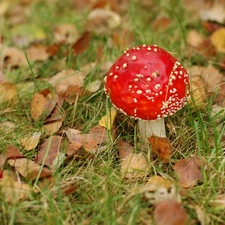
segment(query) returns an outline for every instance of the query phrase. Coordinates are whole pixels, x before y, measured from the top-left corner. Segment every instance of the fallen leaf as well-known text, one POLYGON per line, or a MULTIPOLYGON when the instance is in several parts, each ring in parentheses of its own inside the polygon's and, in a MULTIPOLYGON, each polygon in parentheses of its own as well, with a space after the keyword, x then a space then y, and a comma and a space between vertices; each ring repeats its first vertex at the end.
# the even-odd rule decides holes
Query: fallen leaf
POLYGON ((103 116, 99 121, 99 125, 108 129, 109 130, 111 130, 117 114, 117 110, 116 112, 115 108, 111 108, 106 115, 103 116))
POLYGON ((137 153, 139 154, 133 153, 131 153, 126 157, 121 160, 121 171, 122 177, 132 179, 138 178, 145 177, 148 175, 149 171, 150 168, 146 159, 146 158, 143 153, 137 153))
POLYGON ((186 211, 182 206, 181 204, 173 200, 169 201, 162 202, 157 204, 155 209, 154 212, 154 217, 156 224, 157 225, 186 225, 188 220, 188 217, 186 211))
POLYGON ((150 136, 148 139, 149 142, 152 148, 153 153, 157 155, 163 162, 168 163, 172 154, 172 149, 169 141, 166 137, 150 136))
POLYGON ((86 31, 88 32, 83 33, 83 35, 72 45, 72 49, 73 53, 77 54, 81 54, 85 52, 88 49, 91 37, 90 32, 86 31))
POLYGON ((58 119, 60 120, 56 120, 52 122, 50 122, 48 123, 43 125, 42 130, 46 135, 51 135, 59 131, 59 130, 62 126, 64 119, 58 119))
POLYGON ((203 20, 207 21, 207 20, 211 21, 215 21, 219 23, 224 23, 225 21, 225 2, 222 0, 216 0, 218 1, 214 1, 212 6, 209 9, 203 10, 200 12, 200 18, 203 20))
POLYGON ((45 61, 49 58, 50 54, 47 51, 48 47, 44 45, 38 44, 30 46, 27 50, 26 50, 28 58, 31 61, 45 61))
POLYGON ((134 153, 134 147, 128 143, 123 141, 120 137, 118 141, 117 140, 117 145, 116 145, 119 152, 120 158, 120 159, 124 159, 125 158, 131 154, 134 153))
POLYGON ((10 159, 14 159, 23 158, 24 156, 20 150, 15 146, 13 145, 11 145, 7 147, 2 153, 2 155, 4 155, 8 161, 9 158, 10 159))
POLYGON ((224 208, 225 208, 225 194, 220 194, 216 196, 210 200, 210 204, 213 206, 218 206, 224 208))
POLYGON ((8 160, 8 164, 13 167, 14 167, 17 172, 26 179, 29 180, 33 180, 37 179, 37 177, 40 172, 40 175, 38 178, 41 179, 45 177, 51 176, 51 172, 46 168, 42 168, 42 171, 40 166, 41 165, 39 165, 33 161, 25 158, 22 158, 18 159, 12 159, 8 160), (41 174, 40 171, 40 169, 41 170, 41 174))
POLYGON ((191 79, 190 83, 191 89, 190 94, 191 92, 191 96, 188 100, 188 102, 191 106, 199 108, 199 109, 205 106, 206 100, 206 90, 205 92, 206 87, 206 83, 202 77, 203 76, 197 75, 195 75, 191 77, 191 79))
POLYGON ((50 114, 53 110, 57 102, 58 98, 57 96, 52 93, 49 89, 46 89, 41 92, 36 92, 33 96, 31 102, 31 115, 34 121, 41 120, 45 120, 50 114))
POLYGON ((201 225, 207 225, 211 224, 211 220, 204 208, 199 206, 200 205, 195 205, 197 206, 194 206, 197 216, 198 220, 199 221, 201 225))
POLYGON ((225 53, 225 28, 221 28, 217 30, 211 35, 211 39, 212 43, 216 49, 218 51, 216 52, 225 53))
POLYGON ((195 186, 198 181, 202 180, 203 174, 202 176, 202 171, 206 165, 206 161, 204 159, 197 157, 189 157, 191 158, 187 158, 179 160, 173 167, 174 170, 179 182, 182 187, 187 188, 191 188, 195 186))
POLYGON ((220 24, 214 21, 203 21, 202 23, 204 28, 210 33, 212 33, 216 31, 217 30, 222 27, 222 24, 220 24))
POLYGON ((5 77, 5 76, 1 70, 0 71, 0 84, 3 83, 7 82, 6 78, 5 77))
POLYGON ((18 96, 17 88, 16 87, 13 83, 6 82, 4 83, 0 83, 0 103, 5 102, 12 102, 12 103, 16 101, 18 96))
POLYGON ((68 70, 64 70, 58 73, 54 76, 49 79, 48 82, 53 85, 57 93, 61 98, 65 98, 66 100, 70 99, 70 102, 75 102, 77 98, 77 96, 80 96, 84 91, 83 87, 84 83, 84 80, 85 76, 81 73, 83 72, 73 70, 71 69, 66 69, 68 70))
POLYGON ((198 49, 200 45, 204 40, 203 36, 195 30, 194 29, 190 29, 192 30, 188 30, 190 31, 188 32, 186 40, 188 45, 193 47, 197 49, 198 49))
POLYGON ((93 9, 89 14, 87 18, 87 29, 92 32, 99 34, 101 34, 109 31, 114 29, 120 25, 121 23, 121 19, 119 15, 119 14, 110 10, 98 8, 94 9, 93 9))
POLYGON ((108 132, 106 128, 102 127, 102 126, 97 125, 95 126, 91 128, 90 127, 89 134, 93 136, 97 144, 100 145, 106 144, 109 138, 108 136, 108 132))
POLYGON ((97 92, 100 88, 102 84, 102 81, 100 80, 96 80, 91 82, 90 82, 85 86, 85 90, 86 90, 92 93, 97 92))
POLYGON ((13 47, 9 47, 3 50, 3 61, 4 59, 3 66, 6 67, 10 67, 15 68, 24 66, 25 67, 29 66, 27 60, 23 51, 18 49, 19 48, 13 47))
POLYGON ((41 165, 43 164, 47 166, 52 167, 55 159, 56 159, 58 154, 59 154, 61 142, 62 142, 62 137, 60 136, 51 136, 41 145, 40 150, 36 156, 35 161, 37 164, 41 165))
POLYGON ((171 23, 171 20, 168 18, 163 16, 159 16, 161 17, 158 17, 153 21, 152 26, 155 31, 165 30, 171 23))
POLYGON ((20 180, 15 181, 15 180, 11 174, 11 172, 9 171, 4 171, 2 178, 0 182, 0 186, 2 198, 4 198, 5 201, 13 203, 14 202, 16 202, 20 200, 24 200, 29 198, 31 192, 34 192, 34 189, 29 185, 25 183, 20 180))
POLYGON ((53 33, 55 41, 56 42, 58 43, 71 44, 75 42, 79 39, 79 33, 75 25, 73 24, 59 24, 53 28, 53 33))
POLYGON ((16 125, 13 123, 9 121, 4 122, 0 123, 0 131, 3 132, 3 131, 8 134, 11 133, 13 133, 15 131, 16 125))
POLYGON ((35 149, 39 142, 41 136, 41 132, 36 132, 34 133, 30 136, 24 138, 20 140, 21 144, 23 145, 24 149, 28 151, 34 149, 35 149))

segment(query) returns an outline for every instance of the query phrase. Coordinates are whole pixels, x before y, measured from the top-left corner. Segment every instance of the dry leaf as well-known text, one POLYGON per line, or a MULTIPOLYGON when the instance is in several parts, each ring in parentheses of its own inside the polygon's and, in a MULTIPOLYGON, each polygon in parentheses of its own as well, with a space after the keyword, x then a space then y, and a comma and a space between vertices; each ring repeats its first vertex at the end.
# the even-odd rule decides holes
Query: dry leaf
POLYGON ((210 217, 209 217, 207 213, 204 209, 204 208, 201 207, 197 205, 194 207, 197 215, 198 221, 199 221, 201 225, 210 225, 211 223, 210 217))
POLYGON ((60 72, 55 75, 48 80, 50 84, 52 84, 55 89, 57 93, 61 98, 65 98, 66 100, 70 99, 70 102, 75 102, 77 98, 77 96, 80 96, 84 92, 83 88, 84 82, 84 75, 79 71, 75 71, 71 69, 67 69, 60 72))
POLYGON ((19 48, 14 47, 10 47, 3 50, 4 67, 15 67, 28 66, 28 64, 27 60, 23 51, 18 49, 19 48))
POLYGON ((17 100, 17 98, 18 94, 16 86, 12 83, 6 82, 4 83, 0 83, 0 103, 4 102, 9 101, 13 102, 17 100))
POLYGON ((186 225, 188 217, 186 212, 182 205, 173 200, 169 201, 162 202, 157 204, 155 209, 154 212, 154 217, 156 224, 157 225, 186 225))
POLYGON ((62 24, 55 26, 53 29, 53 33, 55 40, 55 42, 67 44, 71 44, 78 40, 79 36, 80 36, 78 31, 75 25, 73 24, 62 24))
POLYGON ((156 191, 158 188, 163 187, 168 189, 172 186, 173 182, 170 180, 162 178, 164 177, 159 176, 155 175, 157 176, 151 176, 147 183, 146 182, 146 186, 150 187, 151 185, 151 190, 148 191, 156 191))
POLYGON ((187 44, 197 49, 198 49, 200 45, 203 41, 204 39, 201 34, 200 34, 195 30, 191 29, 191 31, 190 29, 187 35, 187 44))
MULTIPOLYGON (((35 162, 25 158, 21 158, 19 159, 12 159, 8 160, 8 164, 13 167, 14 167, 17 172, 22 176, 28 180, 35 180, 40 171, 41 167, 36 163, 35 162)), ((45 177, 51 176, 51 175, 50 171, 46 168, 43 168, 40 175, 39 179, 41 179, 45 177)))
POLYGON ((43 132, 47 135, 51 135, 59 131, 59 130, 62 126, 64 119, 60 119, 62 120, 57 120, 46 124, 42 126, 44 127, 42 128, 43 132))
POLYGON ((225 194, 221 194, 214 197, 214 198, 210 200, 210 204, 213 206, 221 206, 219 207, 225 208, 225 194))
POLYGON ((72 49, 73 53, 78 54, 84 53, 87 49, 88 49, 91 37, 90 32, 86 32, 72 45, 72 49))
POLYGON ((93 10, 89 13, 87 20, 87 29, 92 32, 99 34, 107 32, 114 29, 120 25, 121 21, 120 15, 115 12, 105 9, 98 8, 93 10))
POLYGON ((153 21, 152 26, 155 31, 165 30, 171 23, 171 20, 169 18, 160 16, 161 17, 158 17, 153 21))
POLYGON ((5 196, 4 197, 4 200, 8 202, 16 202, 23 199, 28 199, 29 197, 30 192, 32 192, 34 191, 32 187, 29 185, 25 183, 20 180, 15 181, 10 171, 4 171, 3 178, 0 182, 1 195, 5 196))
POLYGON ((29 60, 32 61, 45 61, 49 58, 50 54, 47 51, 48 47, 44 45, 40 45, 40 44, 38 45, 33 45, 27 49, 27 55, 29 60))
POLYGON ((95 126, 91 128, 90 127, 89 134, 93 136, 95 140, 98 145, 102 145, 106 143, 107 143, 108 139, 109 139, 107 129, 101 126, 97 125, 95 126))
POLYGON ((37 133, 33 133, 31 136, 27 137, 24 138, 20 140, 21 144, 23 145, 24 149, 28 151, 34 149, 35 149, 39 142, 41 136, 41 132, 36 132, 37 133))
POLYGON ((188 100, 189 104, 192 106, 199 108, 201 108, 205 106, 206 98, 206 94, 205 90, 206 86, 206 83, 203 78, 199 75, 195 75, 191 77, 191 82, 190 80, 191 86, 191 96, 188 100))
POLYGON ((115 108, 111 108, 108 113, 99 120, 99 125, 108 129, 109 130, 111 130, 117 114, 117 110, 116 112, 115 108))
POLYGON ((149 171, 149 166, 147 161, 143 153, 134 154, 136 153, 132 153, 127 156, 127 157, 122 159, 121 162, 121 169, 122 177, 131 179, 134 178, 146 177, 148 175, 149 171))
POLYGON ((152 136, 148 138, 148 140, 152 148, 153 153, 157 155, 162 161, 168 163, 172 154, 172 149, 169 140, 165 137, 152 136))
POLYGON ((45 89, 45 90, 39 93, 36 92, 33 96, 31 102, 31 115, 34 121, 41 120, 45 120, 50 114, 53 110, 57 102, 58 98, 57 96, 52 93, 49 89, 45 89))
POLYGON ((207 20, 211 21, 215 21, 219 23, 224 23, 225 21, 225 2, 222 0, 216 0, 218 1, 213 1, 213 4, 210 8, 206 10, 202 10, 200 14, 200 18, 203 20, 207 21, 207 20))
POLYGON ((113 40, 115 44, 118 48, 122 50, 127 48, 127 47, 132 45, 134 41, 134 35, 131 30, 130 30, 126 27, 122 26, 124 27, 121 27, 121 29, 117 30, 114 31, 112 35, 113 40))
POLYGON ((102 84, 102 81, 100 80, 96 80, 91 82, 90 82, 86 85, 85 90, 86 90, 92 93, 97 92, 100 88, 102 84))
POLYGON ((18 148, 12 145, 8 146, 2 153, 2 156, 3 154, 6 158, 7 159, 15 159, 22 158, 24 157, 22 153, 18 148))
POLYGON ((5 76, 1 70, 0 71, 0 84, 3 83, 7 82, 6 78, 5 77, 5 76))
POLYGON ((216 52, 225 53, 225 28, 221 28, 217 30, 211 35, 211 39, 212 43, 216 49, 218 51, 216 52))
POLYGON ((206 165, 206 161, 205 160, 198 157, 189 157, 191 158, 187 158, 179 160, 173 167, 174 171, 178 178, 178 180, 181 186, 185 188, 190 188, 194 186, 195 186, 198 181, 202 180, 202 171, 206 165))
POLYGON ((50 137, 41 145, 40 150, 37 155, 35 159, 35 162, 40 165, 43 164, 47 166, 52 167, 54 163, 55 158, 56 159, 59 152, 61 143, 62 141, 62 137, 60 136, 53 136, 51 137, 50 137))
POLYGON ((0 123, 0 131, 3 132, 3 131, 8 134, 11 133, 13 133, 15 131, 16 125, 14 123, 7 121, 5 122, 0 123))
POLYGON ((128 143, 124 142, 121 138, 117 141, 117 148, 119 152, 120 158, 120 159, 124 159, 125 158, 131 154, 134 153, 134 147, 128 143))

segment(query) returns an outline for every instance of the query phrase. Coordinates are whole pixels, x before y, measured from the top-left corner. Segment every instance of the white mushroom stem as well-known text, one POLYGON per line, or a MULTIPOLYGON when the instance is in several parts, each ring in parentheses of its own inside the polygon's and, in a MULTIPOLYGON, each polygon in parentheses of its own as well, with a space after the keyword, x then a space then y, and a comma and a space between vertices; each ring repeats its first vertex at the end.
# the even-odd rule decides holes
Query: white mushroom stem
POLYGON ((139 120, 138 123, 139 131, 142 137, 147 138, 153 135, 160 137, 166 137, 166 133, 165 126, 164 118, 156 120, 153 121, 147 120, 139 120))

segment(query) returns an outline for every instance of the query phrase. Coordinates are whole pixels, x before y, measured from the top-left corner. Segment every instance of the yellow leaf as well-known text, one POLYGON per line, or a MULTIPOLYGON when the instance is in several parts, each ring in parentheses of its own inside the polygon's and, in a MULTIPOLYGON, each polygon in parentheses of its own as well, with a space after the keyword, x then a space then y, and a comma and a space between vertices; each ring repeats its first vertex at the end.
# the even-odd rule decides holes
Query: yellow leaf
POLYGON ((111 108, 109 112, 110 113, 108 113, 99 120, 99 125, 108 129, 111 130, 112 127, 116 117, 117 113, 117 111, 113 108, 111 108))
POLYGON ((218 52, 225 53, 225 28, 221 28, 217 30, 211 35, 211 39, 212 43, 215 47, 218 52))
POLYGON ((32 136, 26 137, 22 139, 21 140, 21 144, 23 145, 24 149, 28 151, 34 149, 35 149, 35 148, 38 144, 40 139, 41 133, 42 132, 35 132, 37 133, 33 133, 32 136))

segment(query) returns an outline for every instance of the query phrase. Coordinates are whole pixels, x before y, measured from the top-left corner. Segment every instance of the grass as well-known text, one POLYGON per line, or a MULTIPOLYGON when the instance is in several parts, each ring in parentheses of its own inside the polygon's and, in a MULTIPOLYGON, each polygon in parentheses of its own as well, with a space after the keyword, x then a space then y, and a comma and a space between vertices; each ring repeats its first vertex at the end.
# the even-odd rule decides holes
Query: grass
MULTIPOLYGON (((66 196, 59 192, 55 193, 50 187, 38 193, 31 193, 30 199, 12 203, 7 203, 1 196, 0 201, 0 221, 2 225, 24 224, 46 224, 50 225, 73 224, 85 225, 89 224, 132 225, 152 224, 153 207, 143 200, 141 194, 133 194, 136 186, 146 183, 147 179, 135 180, 126 180, 121 178, 118 152, 113 142, 108 144, 108 150, 95 156, 93 159, 82 157, 78 160, 71 161, 61 167, 54 175, 58 188, 66 183, 75 183, 78 187, 73 194, 66 196)), ((193 206, 198 204, 205 209, 206 213, 211 219, 211 224, 225 224, 225 218, 224 209, 220 207, 212 207, 210 200, 218 195, 224 193, 225 173, 225 165, 222 132, 217 130, 217 125, 214 119, 210 117, 211 105, 210 99, 204 109, 200 110, 188 105, 174 116, 166 119, 168 135, 173 147, 173 155, 170 164, 165 164, 156 159, 149 163, 151 168, 151 175, 156 175, 162 173, 174 177, 173 164, 180 159, 195 155, 206 158, 208 163, 207 170, 203 172, 205 179, 181 198, 191 220, 197 223, 197 216, 193 206)), ((136 1, 130 1, 128 10, 125 15, 127 23, 134 36, 133 45, 137 45, 145 43, 153 44, 155 43, 171 52, 175 52, 177 57, 184 65, 189 66, 197 62, 203 62, 200 55, 193 58, 188 58, 185 53, 187 49, 186 42, 186 35, 190 27, 197 27, 201 30, 200 21, 193 20, 183 7, 180 1, 167 1, 153 1, 152 10, 142 6, 136 1), (157 32, 153 30, 151 23, 158 15, 170 17, 171 23, 168 28, 157 32)), ((19 100, 14 105, 0 104, 0 122, 10 121, 16 125, 14 132, 6 132, 0 128, 0 150, 4 150, 9 145, 16 145, 31 159, 37 152, 25 153, 20 143, 20 139, 33 132, 39 131, 41 124, 33 122, 30 113, 30 102, 34 89, 21 89, 19 100)), ((75 12, 71 7, 72 1, 65 4, 58 0, 46 1, 33 1, 28 8, 28 17, 29 23, 39 25, 48 35, 47 41, 51 43, 52 38, 49 30, 54 24, 67 23, 75 23, 81 33, 84 29, 87 12, 75 12)), ((67 115, 63 127, 72 127, 80 129, 84 132, 88 132, 90 128, 97 124, 99 120, 107 111, 109 103, 106 98, 104 92, 101 90, 95 93, 83 96, 77 100, 75 105, 64 104, 64 109, 67 115)), ((30 65, 33 71, 39 71, 38 76, 28 68, 7 69, 4 71, 6 76, 20 87, 29 83, 35 83, 35 89, 40 90, 44 88, 46 84, 39 78, 47 78, 52 76, 58 71, 53 67, 65 58, 59 54, 43 63, 37 62, 30 65)), ((92 34, 90 46, 86 52, 77 56, 72 56, 66 61, 64 69, 68 67, 78 69, 90 62, 95 61, 96 49, 99 45, 103 46, 103 56, 100 62, 103 64, 108 61, 114 61, 123 52, 113 44, 109 33, 101 36, 92 34)), ((118 135, 128 142, 135 144, 136 152, 147 151, 139 141, 137 131, 137 126, 135 121, 120 115, 117 121, 118 135)), ((10 33, 11 28, 6 18, 3 22, 4 30, 7 34, 7 43, 12 46, 10 33)), ((87 79, 93 80, 98 73, 100 68, 96 67, 87 79)))

